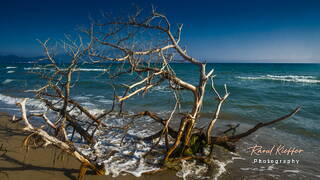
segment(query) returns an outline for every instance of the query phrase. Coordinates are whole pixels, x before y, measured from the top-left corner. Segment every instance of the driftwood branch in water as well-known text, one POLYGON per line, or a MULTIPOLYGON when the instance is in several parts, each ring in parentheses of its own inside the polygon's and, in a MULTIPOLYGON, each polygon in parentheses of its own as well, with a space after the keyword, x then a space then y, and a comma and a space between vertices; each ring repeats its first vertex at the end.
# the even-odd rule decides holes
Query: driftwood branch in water
POLYGON ((278 122, 289 118, 293 116, 298 112, 300 111, 301 107, 299 107, 295 109, 290 113, 274 120, 267 122, 263 123, 259 123, 257 124, 252 128, 242 133, 236 135, 228 136, 212 136, 211 139, 212 144, 216 144, 222 146, 231 151, 235 151, 235 145, 233 144, 241 139, 246 137, 257 131, 259 129, 263 127, 271 125, 278 122))
MULTIPOLYGON (((239 141, 239 140, 248 136, 255 132, 259 129, 263 127, 268 126, 283 120, 288 119, 293 116, 300 111, 301 107, 298 107, 295 109, 290 113, 274 120, 263 123, 259 123, 254 126, 254 127, 250 129, 245 132, 236 135, 228 136, 210 136, 211 142, 211 144, 214 144, 222 146, 232 151, 236 150, 235 149, 235 147, 232 143, 239 141)), ((160 137, 162 131, 160 131, 146 138, 148 140, 155 139, 159 137, 160 137)), ((174 138, 176 137, 178 132, 174 131, 173 129, 169 127, 171 130, 171 137, 174 138)), ((157 117, 157 122, 163 123, 163 121, 160 121, 158 120, 162 118, 157 117)), ((240 126, 239 125, 235 126, 236 127, 240 126)), ((202 133, 199 133, 199 137, 200 135, 202 133)), ((147 114, 150 113, 149 111, 147 114)))
POLYGON ((298 112, 300 111, 301 107, 297 107, 296 109, 291 112, 291 113, 281 117, 272 121, 267 122, 263 123, 259 123, 257 124, 252 128, 243 133, 237 134, 239 135, 230 136, 228 137, 228 141, 231 142, 235 142, 253 133, 259 129, 263 127, 271 125, 278 122, 289 118, 293 116, 298 112))

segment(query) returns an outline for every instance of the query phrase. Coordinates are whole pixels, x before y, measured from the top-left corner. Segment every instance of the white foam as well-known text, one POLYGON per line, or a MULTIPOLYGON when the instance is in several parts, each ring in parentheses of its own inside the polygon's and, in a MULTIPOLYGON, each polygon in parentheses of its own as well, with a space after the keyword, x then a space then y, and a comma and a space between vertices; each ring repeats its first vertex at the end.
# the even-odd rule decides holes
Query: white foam
POLYGON ((87 102, 83 102, 80 104, 86 106, 90 107, 94 107, 95 105, 93 103, 87 102))
POLYGON ((0 95, 0 101, 1 101, 7 104, 12 105, 13 105, 22 100, 21 98, 16 98, 8 96, 1 94, 0 95))
POLYGON ((176 173, 177 176, 186 180, 189 178, 196 179, 206 179, 209 177, 203 175, 208 171, 208 166, 204 164, 201 165, 197 164, 195 160, 191 161, 182 160, 181 163, 181 170, 176 173))
POLYGON ((99 100, 98 101, 105 104, 112 104, 114 102, 112 100, 106 99, 101 99, 99 100))
POLYGON ((13 79, 7 79, 3 81, 2 84, 4 85, 14 81, 13 79))
POLYGON ((170 88, 168 86, 160 85, 161 86, 156 86, 153 88, 151 89, 159 92, 171 92, 170 88))
POLYGON ((313 76, 288 75, 263 75, 259 76, 247 76, 249 77, 237 76, 236 78, 247 80, 267 80, 282 81, 289 82, 306 83, 320 83, 320 80, 317 79, 317 77, 313 76))
POLYGON ((275 164, 273 164, 267 167, 262 167, 264 166, 260 167, 254 167, 240 168, 240 170, 245 171, 250 171, 248 170, 252 171, 256 171, 260 172, 267 171, 273 171, 271 170, 276 169, 275 166, 275 164))
POLYGON ((30 99, 27 101, 27 105, 38 110, 46 110, 47 108, 45 104, 39 100, 37 99, 30 99))
POLYGON ((6 69, 14 69, 18 67, 11 66, 7 66, 6 69))
POLYGON ((226 171, 225 167, 228 166, 226 165, 232 162, 231 160, 225 161, 227 162, 223 162, 216 160, 213 161, 217 164, 219 169, 218 170, 218 171, 213 178, 215 180, 217 180, 219 176, 221 176, 225 171, 226 173, 226 171))
POLYGON ((299 173, 301 171, 297 170, 285 170, 282 172, 287 173, 299 173))
POLYGON ((88 72, 92 71, 101 72, 106 72, 110 70, 108 69, 97 69, 83 68, 77 68, 79 69, 75 69, 75 71, 84 71, 88 72))
POLYGON ((237 157, 232 157, 232 160, 247 160, 245 158, 239 157, 235 156, 237 157))
POLYGON ((29 68, 24 68, 24 70, 47 70, 47 68, 35 67, 27 67, 29 68))
POLYGON ((95 114, 101 114, 105 111, 104 110, 100 109, 89 108, 91 109, 88 109, 90 113, 95 114))
MULTIPOLYGON (((128 173, 138 177, 144 173, 156 170, 160 168, 158 165, 163 157, 163 153, 146 159, 143 157, 151 148, 154 142, 141 141, 138 137, 144 137, 152 134, 155 132, 150 128, 145 128, 145 126, 150 127, 150 122, 154 121, 151 119, 146 117, 136 118, 133 125, 127 130, 114 128, 105 130, 103 128, 97 131, 95 135, 97 142, 93 147, 83 146, 83 143, 76 143, 77 149, 100 164, 104 164, 106 172, 106 175, 111 175, 114 177, 128 173)), ((108 114, 103 121, 110 126, 115 127, 124 127, 132 122, 132 118, 121 118, 114 114, 108 114)), ((90 109, 90 113, 100 113, 104 110, 98 109, 90 109)), ((164 142, 161 140, 160 146, 155 149, 164 150, 164 142)), ((86 117, 81 114, 79 118, 86 117)), ((69 138, 71 135, 71 131, 69 131, 69 138)), ((93 130, 90 128, 89 133, 93 130)))
POLYGON ((207 173, 209 168, 208 165, 204 164, 197 164, 195 160, 191 161, 187 161, 183 160, 181 165, 182 169, 176 173, 177 176, 182 178, 185 180, 192 178, 190 179, 212 179, 217 180, 222 174, 226 172, 226 168, 225 168, 229 163, 233 162, 232 160, 228 160, 224 162, 217 160, 213 160, 213 162, 216 166, 214 177, 209 177, 207 173))
MULTIPOLYGON (((43 103, 39 100, 30 98, 27 102, 26 104, 28 107, 29 108, 33 109, 33 111, 40 110, 46 110, 46 107, 44 103, 43 103)), ((8 96, 1 94, 0 95, 0 101, 6 104, 11 105, 16 105, 16 103, 20 102, 24 99, 22 98, 20 98, 8 96)))
POLYGON ((8 74, 16 72, 14 71, 7 71, 8 74))

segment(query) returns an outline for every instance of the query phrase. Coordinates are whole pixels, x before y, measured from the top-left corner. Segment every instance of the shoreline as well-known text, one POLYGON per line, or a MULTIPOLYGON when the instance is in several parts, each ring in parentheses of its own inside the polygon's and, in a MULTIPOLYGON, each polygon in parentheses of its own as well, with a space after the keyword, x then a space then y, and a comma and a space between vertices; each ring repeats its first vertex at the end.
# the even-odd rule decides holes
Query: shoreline
MULTIPOLYGON (((0 111, 0 147, 2 146, 0 153, 0 179, 7 180, 23 180, 27 179, 40 180, 46 179, 47 180, 76 180, 78 175, 80 164, 76 159, 67 155, 61 155, 61 151, 54 147, 51 147, 35 149, 29 148, 28 153, 25 147, 22 147, 23 138, 28 134, 22 132, 20 125, 9 122, 9 118, 12 118, 6 113, 0 111)), ((165 171, 150 175, 144 175, 140 177, 136 177, 131 175, 120 175, 114 178, 110 175, 102 176, 98 176, 89 171, 88 171, 84 178, 86 180, 129 180, 133 179, 146 180, 151 178, 156 180, 165 179, 182 179, 175 175, 175 172, 169 171, 165 171)))

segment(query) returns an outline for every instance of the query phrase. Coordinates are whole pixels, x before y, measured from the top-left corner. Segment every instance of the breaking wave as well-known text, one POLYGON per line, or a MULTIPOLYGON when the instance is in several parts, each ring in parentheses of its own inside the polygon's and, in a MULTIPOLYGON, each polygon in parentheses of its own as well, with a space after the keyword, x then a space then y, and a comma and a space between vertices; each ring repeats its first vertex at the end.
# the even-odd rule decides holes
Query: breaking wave
POLYGON ((7 79, 2 82, 3 85, 8 84, 14 81, 13 79, 7 79))
POLYGON ((84 68, 80 68, 75 70, 76 71, 87 71, 88 72, 93 71, 102 72, 106 72, 110 70, 106 69, 94 69, 84 68))
POLYGON ((6 72, 9 74, 12 73, 16 72, 11 70, 6 72))
POLYGON ((112 104, 114 102, 112 100, 106 99, 102 99, 98 100, 100 103, 108 104, 112 104))
MULTIPOLYGON (((110 70, 106 69, 102 69, 86 68, 79 68, 75 69, 75 71, 80 72, 92 72, 90 71, 95 72, 106 72, 110 70)), ((23 69, 29 71, 36 70, 48 70, 53 71, 53 69, 51 68, 34 67, 33 67, 27 67, 29 68, 25 68, 23 69)), ((67 69, 63 69, 61 70, 65 70, 67 69)))
POLYGON ((11 66, 7 66, 6 69, 14 69, 18 67, 11 66))
POLYGON ((33 67, 27 67, 29 68, 24 68, 24 70, 51 70, 47 68, 33 67))
MULTIPOLYGON (((33 109, 42 110, 46 110, 46 107, 44 103, 43 103, 39 100, 30 98, 27 102, 26 104, 29 108, 33 109)), ((0 95, 0 102, 4 103, 8 105, 16 105, 16 103, 20 102, 24 99, 22 98, 8 96, 1 94, 0 95)))
POLYGON ((21 98, 16 98, 8 96, 1 94, 0 95, 0 101, 1 101, 7 104, 12 105, 13 105, 22 100, 21 98))
POLYGON ((282 81, 289 82, 306 83, 320 83, 320 79, 319 81, 316 76, 308 76, 290 75, 263 75, 259 76, 251 76, 246 77, 242 76, 237 76, 236 78, 240 79, 249 80, 267 80, 282 81))
POLYGON ((160 85, 161 86, 156 86, 153 88, 152 89, 152 90, 165 93, 170 92, 171 92, 171 90, 168 86, 160 85))

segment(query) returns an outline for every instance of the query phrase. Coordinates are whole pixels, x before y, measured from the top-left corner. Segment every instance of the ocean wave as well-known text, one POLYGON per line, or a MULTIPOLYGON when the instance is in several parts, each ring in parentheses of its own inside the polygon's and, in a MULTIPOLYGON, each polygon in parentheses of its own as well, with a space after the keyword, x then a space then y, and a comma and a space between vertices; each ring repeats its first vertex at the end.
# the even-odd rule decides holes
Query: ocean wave
POLYGON ((7 66, 6 69, 14 69, 18 67, 11 66, 7 66))
POLYGON ((170 92, 171 92, 171 89, 167 86, 162 85, 160 86, 156 86, 153 88, 152 89, 152 90, 160 92, 165 92, 163 93, 170 92))
POLYGON ((267 80, 282 81, 289 82, 306 83, 320 83, 320 80, 317 79, 317 77, 313 76, 288 75, 263 75, 259 76, 246 76, 248 77, 242 76, 237 76, 236 78, 240 79, 249 80, 267 80))
MULTIPOLYGON (((32 111, 37 111, 42 110, 46 111, 47 109, 46 105, 41 101, 42 100, 32 98, 28 98, 28 100, 26 104, 30 110, 30 107, 32 111)), ((16 105, 16 103, 20 102, 24 99, 22 98, 9 96, 2 94, 0 94, 0 102, 4 103, 8 105, 16 105)), ((88 101, 84 101, 80 103, 83 105, 89 107, 89 109, 88 109, 91 113, 96 114, 102 113, 105 110, 101 109, 95 109, 95 104, 92 103, 88 101)), ((84 96, 79 96, 74 99, 79 100, 87 100, 90 98, 82 97, 84 96)), ((63 105, 63 102, 61 102, 55 105, 55 106, 59 108, 60 107, 63 105)), ((71 113, 75 114, 78 113, 75 109, 71 113)), ((32 92, 35 90, 28 90, 24 92, 32 92)), ((54 104, 58 102, 56 100, 52 102, 54 103, 54 104)), ((105 104, 106 103, 110 101, 105 100, 105 104)), ((73 107, 71 106, 67 108, 70 109, 73 107)), ((111 103, 113 102, 110 99, 111 103)))
POLYGON ((77 96, 72 99, 79 100, 89 100, 90 98, 86 96, 77 96))
POLYGON ((102 99, 98 100, 98 101, 104 104, 111 104, 114 102, 112 100, 108 99, 102 99))
POLYGON ((25 68, 23 69, 28 71, 31 70, 51 70, 47 68, 35 67, 27 67, 29 68, 25 68))
POLYGON ((88 107, 94 107, 95 105, 95 104, 88 102, 82 102, 81 105, 88 107))
POLYGON ((75 69, 75 71, 87 71, 88 72, 93 71, 102 72, 106 72, 110 70, 106 69, 97 69, 83 68, 78 68, 80 69, 75 69))
POLYGON ((10 83, 14 81, 13 79, 7 79, 3 81, 2 84, 4 85, 10 83))
MULTIPOLYGON (((46 108, 45 104, 40 101, 41 100, 35 99, 29 98, 29 99, 26 104, 27 106, 33 110, 46 110, 46 108)), ((15 104, 22 101, 23 99, 24 98, 13 97, 1 94, 0 95, 0 102, 7 104, 8 105, 17 105, 15 104)), ((16 107, 11 109, 15 109, 17 107, 15 106, 16 107)))
POLYGON ((7 111, 19 111, 21 109, 17 108, 8 108, 0 107, 0 109, 7 111))
POLYGON ((7 71, 8 74, 16 72, 14 71, 7 71))
MULTIPOLYGON (((82 72, 92 72, 90 71, 97 72, 106 72, 110 70, 106 69, 102 69, 88 68, 87 68, 78 68, 73 71, 82 72)), ((24 68, 24 70, 48 70, 53 71, 53 69, 51 68, 35 67, 26 67, 28 68, 24 68)), ((62 71, 64 70, 68 70, 66 69, 61 69, 62 71)))
POLYGON ((20 98, 16 98, 8 96, 1 94, 0 95, 0 101, 4 102, 6 104, 12 105, 16 104, 16 103, 21 101, 22 99, 20 98))

